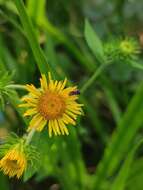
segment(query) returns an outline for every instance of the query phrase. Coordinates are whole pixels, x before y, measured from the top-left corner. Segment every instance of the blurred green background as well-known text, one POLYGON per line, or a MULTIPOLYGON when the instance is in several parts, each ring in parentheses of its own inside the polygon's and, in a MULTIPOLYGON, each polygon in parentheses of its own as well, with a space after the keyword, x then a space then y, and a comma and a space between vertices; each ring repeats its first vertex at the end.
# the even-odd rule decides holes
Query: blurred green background
MULTIPOLYGON (((45 190, 71 190, 83 189, 104 190, 142 190, 143 184, 143 167, 142 148, 140 147, 133 161, 131 162, 132 147, 142 138, 143 131, 141 127, 143 127, 143 88, 139 86, 143 79, 143 70, 135 68, 128 64, 123 59, 107 67, 87 91, 81 95, 80 102, 84 103, 84 116, 81 117, 76 127, 69 127, 70 137, 54 137, 49 140, 46 129, 42 134, 35 135, 32 143, 40 149, 42 164, 38 169, 29 169, 22 180, 9 179, 0 172, 0 190, 36 190, 40 189, 45 190), (107 175, 103 172, 109 169, 117 158, 118 164, 111 173, 107 175), (97 180, 102 182, 99 186, 93 182, 97 180), (126 171, 122 171, 122 164, 126 171), (108 154, 107 147, 109 147, 109 157, 108 154), (100 165, 101 170, 96 168, 100 165), (105 156, 104 149, 107 153, 105 156), (127 149, 123 150, 124 146, 127 149)), ((46 1, 26 0, 24 2, 39 43, 45 55, 47 60, 58 79, 63 79, 66 75, 72 83, 77 84, 80 89, 101 63, 88 46, 84 32, 85 28, 85 19, 88 19, 94 30, 104 46, 107 42, 111 42, 115 39, 123 39, 132 37, 136 39, 140 47, 140 53, 137 58, 137 63, 143 64, 142 58, 143 36, 143 0, 137 0, 60 0, 46 1)), ((27 39, 27 35, 21 24, 14 2, 10 0, 0 0, 0 80, 4 72, 11 76, 11 80, 18 84, 32 83, 39 87, 39 82, 40 72, 37 65, 30 45, 27 39)), ((14 103, 6 94, 4 97, 5 107, 0 112, 0 137, 1 143, 6 134, 14 130, 21 137, 26 129, 24 121, 17 111, 17 98, 14 103)), ((23 91, 18 90, 16 96, 20 96, 25 95, 23 91)), ((1 91, 0 96, 3 96, 1 91)))

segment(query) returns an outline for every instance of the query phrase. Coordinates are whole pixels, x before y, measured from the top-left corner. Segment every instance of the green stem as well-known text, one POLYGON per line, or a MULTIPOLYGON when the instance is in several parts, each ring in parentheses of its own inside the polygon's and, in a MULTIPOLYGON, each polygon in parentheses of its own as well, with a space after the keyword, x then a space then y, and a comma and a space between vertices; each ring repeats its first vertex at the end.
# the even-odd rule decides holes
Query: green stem
POLYGON ((19 89, 26 90, 25 85, 13 84, 9 84, 11 85, 7 85, 7 88, 15 89, 19 89))
POLYGON ((81 89, 81 90, 82 95, 92 84, 95 80, 96 78, 97 80, 97 78, 102 72, 106 66, 108 64, 103 64, 101 65, 100 65, 93 75, 92 75, 90 79, 89 77, 89 80, 85 83, 81 89))
POLYGON ((34 128, 27 134, 26 139, 25 145, 26 143, 26 145, 30 144, 31 141, 36 131, 36 129, 34 128))

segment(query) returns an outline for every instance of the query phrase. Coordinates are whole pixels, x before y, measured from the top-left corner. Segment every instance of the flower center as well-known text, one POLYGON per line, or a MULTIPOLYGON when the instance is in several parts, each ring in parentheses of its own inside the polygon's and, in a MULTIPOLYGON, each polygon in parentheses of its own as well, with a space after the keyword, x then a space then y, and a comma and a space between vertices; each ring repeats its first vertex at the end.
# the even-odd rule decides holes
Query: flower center
POLYGON ((47 91, 40 97, 38 105, 38 110, 43 117, 48 120, 52 119, 56 119, 62 116, 65 110, 65 105, 66 107, 64 99, 59 95, 53 92, 47 91))
POLYGON ((17 162, 17 160, 12 160, 8 159, 7 158, 6 163, 9 169, 10 168, 16 170, 20 168, 17 162))
POLYGON ((124 42, 121 42, 120 46, 123 52, 128 54, 133 53, 133 48, 132 44, 126 41, 122 41, 124 42))

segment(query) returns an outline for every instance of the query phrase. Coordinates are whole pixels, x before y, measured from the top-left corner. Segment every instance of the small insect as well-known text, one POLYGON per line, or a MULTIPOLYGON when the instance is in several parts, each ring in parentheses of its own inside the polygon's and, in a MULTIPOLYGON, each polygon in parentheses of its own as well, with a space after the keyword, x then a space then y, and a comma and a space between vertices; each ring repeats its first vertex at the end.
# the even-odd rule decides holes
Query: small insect
POLYGON ((78 90, 74 90, 76 91, 71 91, 69 94, 70 96, 75 95, 79 95, 80 93, 80 91, 78 90))

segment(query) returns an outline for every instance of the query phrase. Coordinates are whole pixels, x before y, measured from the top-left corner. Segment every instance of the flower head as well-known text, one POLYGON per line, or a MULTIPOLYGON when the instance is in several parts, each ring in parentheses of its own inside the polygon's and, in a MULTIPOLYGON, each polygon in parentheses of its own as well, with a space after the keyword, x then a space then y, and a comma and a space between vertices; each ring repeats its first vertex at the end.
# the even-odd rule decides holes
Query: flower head
POLYGON ((124 39, 120 38, 114 39, 114 38, 104 44, 104 49, 105 55, 107 60, 112 63, 116 62, 120 62, 129 63, 132 61, 137 59, 137 56, 140 52, 140 47, 138 41, 134 38, 126 38, 124 39))
POLYGON ((17 134, 11 133, 13 134, 9 134, 5 139, 5 141, 4 143, 0 145, 0 170, 3 171, 4 174, 10 176, 8 177, 13 177, 15 176, 19 179, 30 165, 30 166, 34 167, 33 163, 37 164, 36 163, 39 159, 39 155, 37 151, 36 147, 26 143, 26 136, 24 136, 21 138, 16 135, 17 134))
POLYGON ((140 49, 139 45, 135 39, 131 38, 127 39, 125 39, 120 42, 119 47, 120 50, 123 55, 128 56, 132 56, 140 53, 140 49))
POLYGON ((79 90, 78 92, 76 85, 75 87, 71 87, 65 88, 67 82, 67 78, 63 81, 53 81, 49 72, 49 77, 48 82, 44 74, 40 79, 41 87, 42 88, 38 89, 33 85, 26 85, 26 89, 30 92, 29 93, 28 95, 22 98, 22 100, 27 103, 21 104, 20 103, 20 107, 25 107, 29 109, 24 113, 24 116, 33 116, 33 117, 27 130, 31 130, 32 128, 36 128, 37 131, 41 131, 48 122, 49 137, 50 136, 51 137, 53 132, 56 135, 62 135, 66 134, 67 135, 69 134, 68 130, 66 126, 67 124, 71 124, 75 125, 76 123, 77 115, 81 115, 82 111, 81 106, 83 105, 76 102, 78 98, 79 90))
POLYGON ((19 145, 21 144, 18 144, 16 145, 8 151, 0 161, 0 169, 5 173, 3 174, 10 176, 8 177, 12 177, 17 176, 15 177, 20 178, 26 169, 27 165, 27 161, 26 156, 22 147, 22 146, 19 145))

